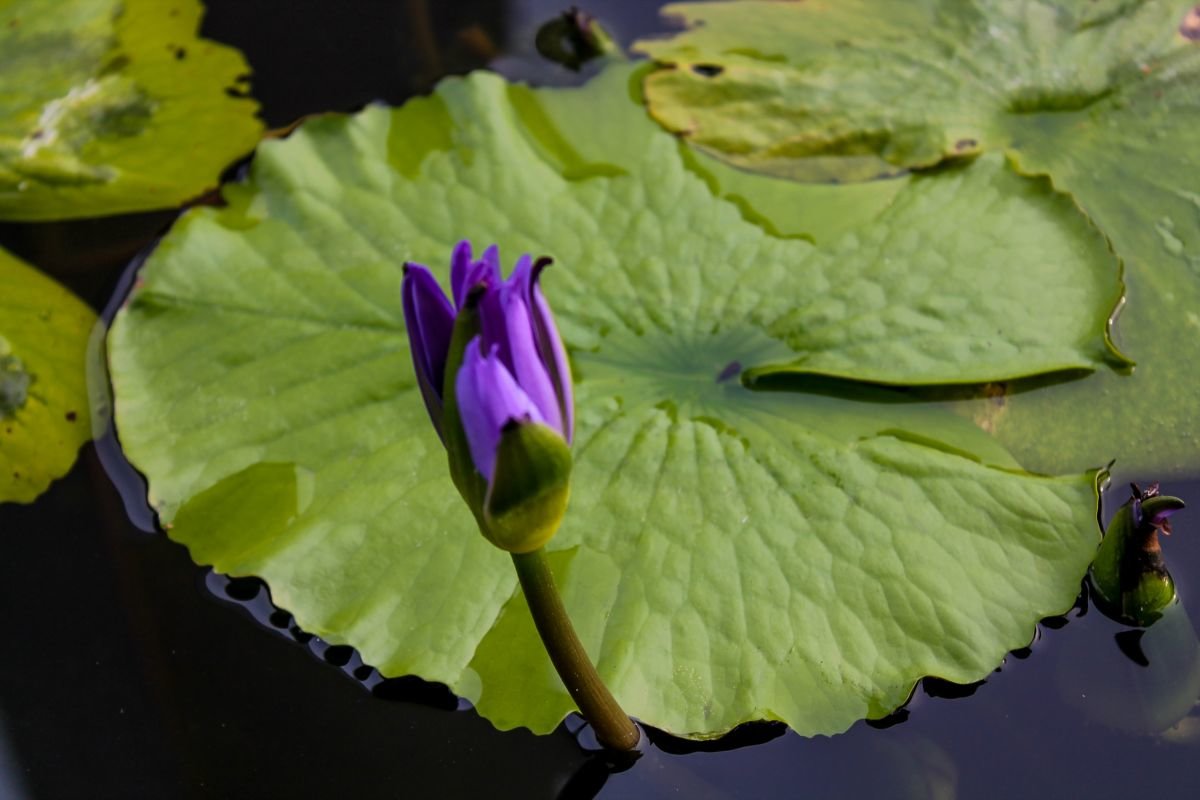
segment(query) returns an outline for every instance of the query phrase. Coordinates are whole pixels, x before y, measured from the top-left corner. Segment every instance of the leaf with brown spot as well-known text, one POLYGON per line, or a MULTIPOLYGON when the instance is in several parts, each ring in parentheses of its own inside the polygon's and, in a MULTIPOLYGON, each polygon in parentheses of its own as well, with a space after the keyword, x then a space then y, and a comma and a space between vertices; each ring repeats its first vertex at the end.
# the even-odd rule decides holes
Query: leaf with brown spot
POLYGON ((179 0, 170 6, 157 0, 0 0, 0 220, 42 220, 99 216, 177 206, 215 186, 224 168, 253 149, 262 130, 255 101, 226 95, 226 86, 246 86, 247 64, 235 49, 196 37, 203 9, 198 0, 179 0))

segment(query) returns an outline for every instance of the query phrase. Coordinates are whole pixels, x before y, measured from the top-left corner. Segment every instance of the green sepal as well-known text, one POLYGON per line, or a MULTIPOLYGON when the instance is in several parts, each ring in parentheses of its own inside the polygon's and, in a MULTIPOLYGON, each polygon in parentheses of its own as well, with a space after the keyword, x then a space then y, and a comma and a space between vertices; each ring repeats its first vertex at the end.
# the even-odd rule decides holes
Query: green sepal
POLYGON ((1177 511, 1186 508, 1184 501, 1178 497, 1162 495, 1156 495, 1142 501, 1142 507, 1143 519, 1152 519, 1165 511, 1177 511))
POLYGON ((1113 603, 1117 603, 1120 595, 1120 564, 1134 531, 1131 505, 1127 503, 1117 510, 1105 531, 1089 573, 1094 593, 1098 598, 1113 603))
POLYGON ((1141 501, 1143 522, 1141 526, 1134 526, 1132 502, 1124 504, 1115 514, 1106 532, 1089 573, 1095 602, 1101 612, 1119 622, 1140 627, 1148 626, 1160 618, 1165 608, 1173 602, 1176 596, 1174 581, 1165 564, 1158 539, 1158 529, 1150 522, 1156 514, 1168 509, 1175 510, 1185 507, 1183 501, 1176 497, 1156 496, 1141 501))
POLYGON ((569 500, 572 460, 569 446, 558 432, 543 424, 513 421, 504 427, 497 450, 491 485, 488 490, 484 510, 484 524, 480 526, 486 538, 501 549, 514 553, 527 553, 539 549, 552 538, 560 526, 569 500))
POLYGON ((484 291, 484 287, 475 287, 469 291, 455 319, 444 374, 442 390, 442 427, 451 476, 456 487, 476 518, 482 530, 484 523, 482 508, 486 490, 486 483, 474 465, 465 431, 458 411, 455 387, 458 373, 462 365, 466 348, 470 341, 481 333, 478 305, 484 291))

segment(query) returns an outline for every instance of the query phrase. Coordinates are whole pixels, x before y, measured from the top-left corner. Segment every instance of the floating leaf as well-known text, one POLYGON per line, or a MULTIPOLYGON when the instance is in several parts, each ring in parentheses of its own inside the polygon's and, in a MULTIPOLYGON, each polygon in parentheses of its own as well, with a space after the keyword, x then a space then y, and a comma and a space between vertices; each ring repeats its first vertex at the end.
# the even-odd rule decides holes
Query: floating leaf
POLYGON ((1022 143, 1014 157, 1020 170, 1050 176, 1056 186, 1071 193, 1125 262, 1130 299, 1118 322, 1123 346, 1139 365, 1130 379, 1109 373, 1048 390, 1015 394, 1005 417, 996 428, 996 434, 1038 469, 1064 470, 1117 458, 1123 469, 1144 474, 1196 473, 1200 448, 1200 412, 1195 399, 1200 395, 1200 154, 1195 146, 1200 125, 1200 44, 1192 44, 1191 58, 1176 65, 1157 63, 1147 80, 1116 93, 1093 111, 1033 118, 1029 124, 1043 133, 1022 143))
MULTIPOLYGON (((1071 195, 1125 262, 1130 301, 1119 322, 1123 349, 1139 363, 1131 377, 1105 372, 1039 391, 1048 381, 1017 382, 999 413, 975 403, 967 407, 1031 467, 1053 473, 1118 460, 1124 469, 1157 474, 1194 469, 1200 440, 1194 399, 1200 388, 1200 163, 1194 142, 1200 126, 1200 13, 1191 0, 1041 2, 1024 0, 890 2, 886 0, 843 0, 839 2, 745 2, 669 6, 695 27, 669 40, 642 42, 640 47, 671 67, 649 75, 645 90, 655 117, 711 154, 753 169, 790 177, 854 179, 1003 151, 1021 173, 1048 176, 1055 187, 1071 195)), ((781 228, 804 216, 769 197, 747 200, 748 212, 781 228)), ((850 229, 874 230, 876 213, 868 210, 850 229)))
POLYGON ((1037 619, 1070 606, 1096 544, 1092 478, 1030 476, 970 422, 888 390, 801 372, 880 382, 935 383, 1097 365, 1107 357, 1103 325, 1117 291, 1116 268, 1103 242, 1048 184, 1012 175, 996 158, 936 179, 921 178, 882 212, 875 234, 845 237, 827 248, 772 235, 712 192, 677 144, 630 101, 631 70, 615 67, 582 89, 533 91, 485 74, 445 82, 430 99, 309 121, 287 140, 262 145, 248 183, 227 188, 228 207, 192 209, 159 246, 109 337, 118 427, 127 454, 149 477, 152 500, 174 537, 224 573, 261 575, 306 631, 355 646, 387 675, 413 673, 447 684, 500 726, 548 731, 572 708, 531 628, 509 559, 484 541, 450 483, 442 446, 429 423, 413 376, 399 303, 400 263, 421 260, 442 273, 455 240, 497 241, 509 261, 524 250, 557 258, 543 282, 574 360, 578 408, 572 505, 550 556, 581 636, 616 696, 639 718, 679 734, 710 737, 748 719, 781 719, 802 733, 831 732, 898 706, 922 674, 973 682, 990 672, 1006 650, 1027 643, 1037 619), (805 392, 751 391, 737 377, 744 368, 766 366, 758 385, 801 385, 805 392))
POLYGON ((763 171, 810 179, 856 179, 934 164, 1008 146, 1030 134, 1032 116, 1084 110, 1110 99, 1113 92, 1137 85, 1158 61, 1184 55, 1192 48, 1178 29, 1191 3, 1174 0, 1097 4, 1088 0, 916 0, 900 4, 885 0, 846 0, 837 3, 755 1, 668 5, 664 13, 681 15, 691 28, 671 38, 637 44, 664 66, 647 77, 645 89, 651 112, 665 127, 737 163, 763 171))
POLYGON ((0 248, 0 376, 0 501, 32 502, 55 479, 65 474, 74 462, 79 447, 91 437, 85 371, 85 352, 96 318, 92 311, 63 287, 0 248))
POLYGON ((195 37, 203 7, 193 0, 0 0, 0 219, 35 220, 96 216, 176 206, 215 185, 222 170, 254 147, 263 128, 255 116, 256 102, 243 96, 248 67, 237 50, 195 37))

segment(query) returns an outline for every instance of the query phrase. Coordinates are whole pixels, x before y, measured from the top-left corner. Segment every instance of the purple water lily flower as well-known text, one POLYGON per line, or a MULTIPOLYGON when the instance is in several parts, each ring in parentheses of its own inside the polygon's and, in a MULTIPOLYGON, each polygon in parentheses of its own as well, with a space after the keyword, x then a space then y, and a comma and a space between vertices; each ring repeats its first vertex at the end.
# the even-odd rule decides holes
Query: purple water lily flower
POLYGON ((573 404, 570 371, 566 353, 537 278, 550 259, 532 260, 523 254, 507 280, 502 279, 497 247, 490 247, 475 261, 469 242, 457 244, 451 258, 451 299, 447 298, 427 267, 406 262, 401 295, 416 377, 431 418, 445 446, 452 480, 474 515, 482 536, 511 555, 535 625, 569 693, 592 724, 602 745, 627 752, 639 742, 640 732, 604 685, 567 617, 543 548, 560 527, 569 503, 572 466, 573 404))
POLYGON ((417 380, 431 418, 443 441, 447 442, 446 396, 453 391, 455 404, 476 470, 491 484, 498 445, 505 425, 528 422, 547 425, 569 443, 573 436, 573 400, 568 359, 548 305, 539 286, 539 275, 550 259, 531 260, 528 255, 520 256, 509 279, 502 279, 497 246, 488 247, 479 260, 473 260, 471 245, 465 240, 456 246, 451 257, 451 287, 453 307, 426 266, 407 262, 401 295, 417 380), (447 375, 455 326, 465 312, 478 317, 478 334, 467 343, 456 375, 447 375))

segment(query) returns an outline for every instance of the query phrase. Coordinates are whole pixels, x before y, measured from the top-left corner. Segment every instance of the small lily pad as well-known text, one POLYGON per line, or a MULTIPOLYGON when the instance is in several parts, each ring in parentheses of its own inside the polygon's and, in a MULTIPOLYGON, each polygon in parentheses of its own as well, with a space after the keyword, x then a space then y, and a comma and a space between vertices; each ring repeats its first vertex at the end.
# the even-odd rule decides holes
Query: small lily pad
POLYGON ((97 216, 170 207, 196 197, 215 185, 223 168, 253 149, 262 131, 254 101, 245 96, 248 67, 237 50, 195 37, 203 7, 195 0, 0 0, 0 219, 39 220, 97 216))

